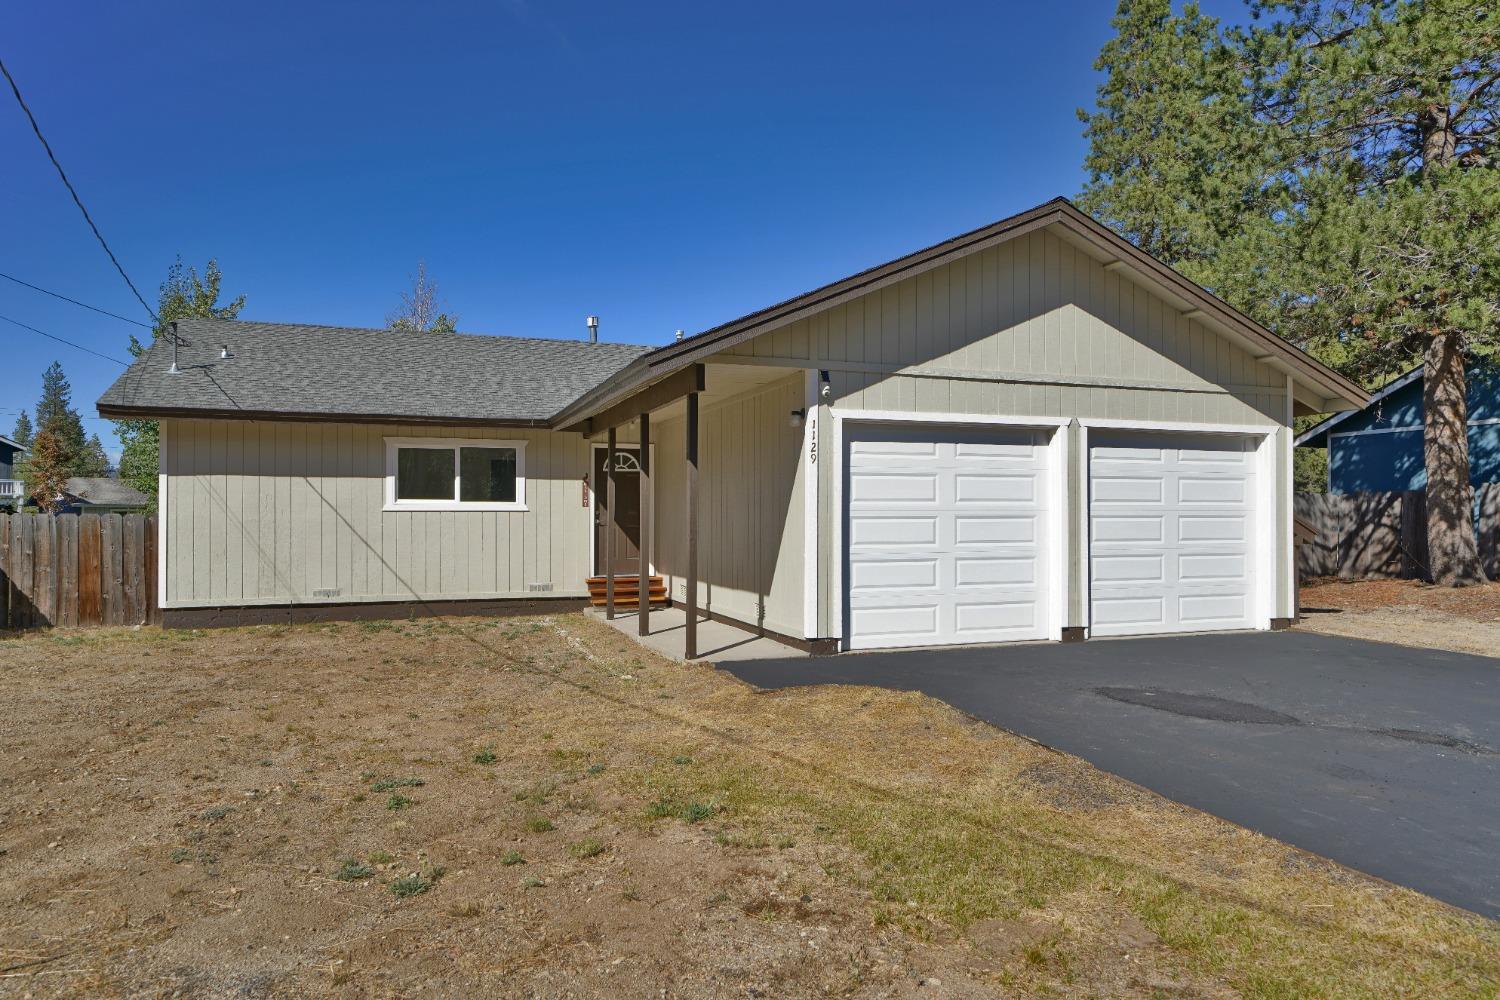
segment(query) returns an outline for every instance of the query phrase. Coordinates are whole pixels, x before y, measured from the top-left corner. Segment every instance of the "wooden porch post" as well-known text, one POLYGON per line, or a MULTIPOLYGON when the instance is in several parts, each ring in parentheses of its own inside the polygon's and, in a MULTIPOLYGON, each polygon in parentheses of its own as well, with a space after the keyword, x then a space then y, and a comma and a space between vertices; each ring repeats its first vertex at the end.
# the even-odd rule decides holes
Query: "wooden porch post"
POLYGON ((638 606, 638 635, 645 636, 649 635, 651 555, 652 551, 653 505, 650 453, 650 418, 648 412, 642 412, 639 417, 640 515, 640 544, 638 606))
POLYGON ((605 491, 606 495, 605 546, 604 561, 606 596, 606 619, 613 620, 615 616, 615 592, 614 569, 616 555, 615 526, 616 494, 616 428, 612 426, 608 430, 607 441, 606 480, 605 491))
POLYGON ((697 656, 697 556, 699 439, 698 426, 699 422, 698 393, 689 393, 686 398, 685 480, 686 484, 686 597, 685 658, 694 660, 697 656))

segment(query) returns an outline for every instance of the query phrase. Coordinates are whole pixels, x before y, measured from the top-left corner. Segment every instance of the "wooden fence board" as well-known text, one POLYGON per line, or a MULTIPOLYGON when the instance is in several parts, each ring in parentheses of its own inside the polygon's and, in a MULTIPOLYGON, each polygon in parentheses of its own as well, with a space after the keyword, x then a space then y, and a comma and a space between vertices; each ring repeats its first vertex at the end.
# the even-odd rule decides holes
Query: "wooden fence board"
MULTIPOLYGON (((1296 494, 1294 508, 1298 517, 1316 526, 1316 542, 1299 546, 1297 561, 1301 577, 1335 576, 1347 579, 1384 578, 1424 578, 1428 573, 1427 515, 1425 491, 1336 494, 1296 494)), ((1500 576, 1500 484, 1491 483, 1476 489, 1476 540, 1486 575, 1493 580, 1500 576)))
POLYGON ((56 519, 58 570, 58 600, 56 624, 66 627, 72 627, 78 625, 77 546, 77 517, 60 517, 56 519))
POLYGON ((33 599, 40 622, 51 624, 56 620, 55 518, 34 515, 31 519, 33 530, 34 559, 33 574, 33 599))
POLYGON ((102 547, 99 516, 95 514, 84 514, 79 517, 78 529, 79 567, 78 571, 79 587, 79 624, 85 626, 95 626, 103 623, 101 580, 102 547))
POLYGON ((11 584, 8 571, 9 561, 9 543, 11 528, 10 515, 0 515, 0 628, 6 627, 10 620, 11 594, 11 584))
POLYGON ((144 518, 138 514, 126 514, 123 519, 122 548, 123 604, 123 614, 125 623, 137 623, 144 620, 143 586, 144 552, 144 518))
POLYGON ((158 564, 158 518, 155 514, 147 516, 145 534, 145 570, 146 602, 147 612, 145 618, 147 624, 161 624, 161 611, 159 603, 158 564))
POLYGON ((101 569, 104 575, 100 588, 104 591, 105 625, 125 625, 123 586, 123 552, 122 535, 123 521, 120 515, 112 513, 100 514, 101 530, 103 541, 101 569))

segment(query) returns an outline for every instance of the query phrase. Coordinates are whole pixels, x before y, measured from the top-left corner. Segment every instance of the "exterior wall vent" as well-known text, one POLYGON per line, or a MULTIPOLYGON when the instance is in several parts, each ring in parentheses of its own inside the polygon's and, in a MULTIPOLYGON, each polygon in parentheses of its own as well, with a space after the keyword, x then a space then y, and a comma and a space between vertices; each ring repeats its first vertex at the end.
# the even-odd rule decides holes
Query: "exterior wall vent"
POLYGON ((553 583, 549 582, 533 582, 528 584, 528 591, 533 592, 551 592, 553 589, 553 583))
POLYGON ((318 598, 327 598, 336 597, 341 594, 341 588, 323 588, 321 589, 316 589, 312 591, 312 596, 318 598))

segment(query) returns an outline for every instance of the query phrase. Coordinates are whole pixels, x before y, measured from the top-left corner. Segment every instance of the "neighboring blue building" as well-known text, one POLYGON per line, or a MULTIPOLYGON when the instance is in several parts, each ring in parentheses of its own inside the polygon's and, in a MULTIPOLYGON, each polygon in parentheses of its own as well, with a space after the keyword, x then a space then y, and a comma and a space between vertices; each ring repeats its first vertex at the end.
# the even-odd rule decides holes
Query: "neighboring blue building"
MULTIPOLYGON (((1421 366, 1383 386, 1363 409, 1336 414, 1309 429, 1296 440, 1297 447, 1327 447, 1329 463, 1328 493, 1424 490, 1426 479, 1423 451, 1423 391, 1421 366)), ((1467 372, 1468 423, 1471 481, 1476 485, 1500 481, 1500 365, 1472 365, 1467 372)))
POLYGON ((22 491, 22 484, 15 474, 15 466, 28 449, 10 438, 0 435, 0 508, 8 508, 18 505, 22 491))

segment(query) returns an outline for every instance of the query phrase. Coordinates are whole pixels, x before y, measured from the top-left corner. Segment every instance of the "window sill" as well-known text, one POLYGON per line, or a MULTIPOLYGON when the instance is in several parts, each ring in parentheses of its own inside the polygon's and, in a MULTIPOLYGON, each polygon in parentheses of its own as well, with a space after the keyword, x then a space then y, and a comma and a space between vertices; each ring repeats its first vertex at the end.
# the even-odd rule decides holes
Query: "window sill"
POLYGON ((530 509, 526 504, 515 502, 471 502, 435 501, 413 501, 409 502, 387 503, 382 507, 382 512, 526 512, 530 509))

